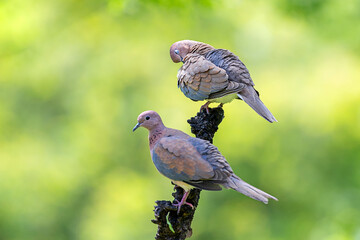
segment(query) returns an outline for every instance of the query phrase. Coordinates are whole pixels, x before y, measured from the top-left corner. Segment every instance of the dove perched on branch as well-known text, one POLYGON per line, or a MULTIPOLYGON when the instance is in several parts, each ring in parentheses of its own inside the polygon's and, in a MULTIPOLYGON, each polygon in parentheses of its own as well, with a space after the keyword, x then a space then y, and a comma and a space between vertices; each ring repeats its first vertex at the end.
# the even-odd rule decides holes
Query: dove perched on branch
POLYGON ((240 99, 245 102, 261 116, 270 122, 278 122, 275 118, 259 98, 259 93, 254 88, 254 84, 246 67, 240 59, 230 51, 223 49, 216 49, 210 45, 200 42, 189 40, 183 40, 173 44, 170 49, 170 54, 172 61, 176 63, 183 62, 182 66, 179 70, 177 75, 178 81, 178 86, 184 94, 187 97, 194 101, 199 101, 208 100, 202 107, 208 109, 208 105, 213 102, 220 103, 221 107, 225 103, 230 102, 235 99, 240 99))
POLYGON ((183 205, 185 204, 193 206, 185 201, 191 189, 196 188, 213 191, 218 191, 222 189, 221 187, 233 189, 249 197, 267 204, 269 198, 276 200, 276 198, 252 186, 241 179, 234 173, 229 164, 214 145, 208 141, 192 137, 179 130, 169 128, 165 127, 159 115, 153 111, 145 111, 138 116, 136 125, 133 129, 134 132, 138 127, 143 127, 149 130, 149 139, 150 151, 153 162, 159 172, 166 177, 172 180, 173 183, 183 188, 184 194, 181 201, 175 204, 178 208, 178 213, 183 205))

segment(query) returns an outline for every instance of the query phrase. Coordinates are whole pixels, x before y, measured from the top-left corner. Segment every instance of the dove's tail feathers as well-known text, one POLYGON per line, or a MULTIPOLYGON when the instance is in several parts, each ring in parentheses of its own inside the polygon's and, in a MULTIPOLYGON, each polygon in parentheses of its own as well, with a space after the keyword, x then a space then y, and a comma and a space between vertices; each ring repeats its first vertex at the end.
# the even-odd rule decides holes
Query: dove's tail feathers
POLYGON ((260 99, 255 89, 254 88, 249 86, 250 87, 245 87, 242 91, 237 94, 239 98, 240 98, 244 101, 254 110, 261 116, 265 119, 271 123, 273 122, 277 122, 277 121, 270 111, 267 108, 260 99))
POLYGON ((228 183, 226 187, 229 187, 245 195, 254 199, 262 202, 266 204, 268 203, 268 199, 273 199, 277 201, 279 200, 275 197, 247 183, 236 176, 231 176, 228 183))

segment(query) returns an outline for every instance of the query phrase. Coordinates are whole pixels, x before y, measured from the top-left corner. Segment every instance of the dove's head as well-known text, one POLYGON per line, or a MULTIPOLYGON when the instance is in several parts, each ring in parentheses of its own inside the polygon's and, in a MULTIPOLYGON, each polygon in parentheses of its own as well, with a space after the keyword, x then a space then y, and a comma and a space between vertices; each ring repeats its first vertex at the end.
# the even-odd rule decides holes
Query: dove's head
POLYGON ((149 130, 150 131, 154 129, 163 128, 164 126, 160 117, 159 114, 154 111, 145 111, 139 115, 137 119, 138 123, 136 125, 133 129, 134 132, 138 127, 143 127, 149 130))
POLYGON ((177 63, 184 60, 183 59, 188 53, 192 51, 194 46, 198 44, 203 44, 203 43, 195 41, 189 40, 183 40, 181 41, 176 42, 171 46, 170 50, 170 54, 171 58, 174 63, 177 63))

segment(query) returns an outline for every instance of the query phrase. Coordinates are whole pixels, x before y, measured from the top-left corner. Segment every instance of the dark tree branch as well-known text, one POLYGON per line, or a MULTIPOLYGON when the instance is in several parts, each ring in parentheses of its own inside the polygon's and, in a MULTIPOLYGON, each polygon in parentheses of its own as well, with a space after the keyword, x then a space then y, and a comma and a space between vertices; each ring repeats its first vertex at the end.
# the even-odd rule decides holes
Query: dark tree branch
MULTIPOLYGON (((200 197, 201 189, 192 189, 186 201, 194 205, 194 209, 187 205, 182 206, 180 213, 177 215, 177 208, 169 201, 156 201, 155 211, 155 219, 151 221, 159 226, 155 239, 158 240, 183 240, 186 238, 191 237, 192 233, 191 225, 200 197), (171 231, 170 224, 172 228, 171 231)), ((191 132, 198 138, 207 140, 212 142, 215 133, 218 129, 218 126, 224 118, 224 112, 222 108, 210 108, 210 114, 207 114, 205 109, 198 112, 196 116, 188 120, 191 127, 191 132)), ((172 194, 174 198, 173 202, 180 201, 183 195, 183 189, 180 187, 175 187, 175 192, 172 194)))
POLYGON ((194 117, 193 117, 187 121, 190 124, 191 128, 191 132, 198 138, 210 141, 212 144, 214 135, 218 129, 218 126, 222 121, 224 117, 224 113, 223 108, 219 107, 217 108, 209 108, 210 114, 207 114, 205 109, 197 113, 198 114, 194 117))

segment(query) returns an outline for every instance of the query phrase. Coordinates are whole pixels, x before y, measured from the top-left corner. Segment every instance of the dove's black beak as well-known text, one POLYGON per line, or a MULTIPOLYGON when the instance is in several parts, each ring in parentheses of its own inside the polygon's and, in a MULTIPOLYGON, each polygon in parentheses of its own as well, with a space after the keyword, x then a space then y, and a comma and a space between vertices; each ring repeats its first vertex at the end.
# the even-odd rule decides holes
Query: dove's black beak
POLYGON ((139 128, 141 124, 139 123, 137 123, 133 129, 132 131, 134 132, 137 128, 139 128))
POLYGON ((176 55, 177 54, 180 58, 180 60, 183 64, 184 62, 184 61, 181 55, 180 54, 179 50, 175 49, 177 50, 174 51, 176 55))

